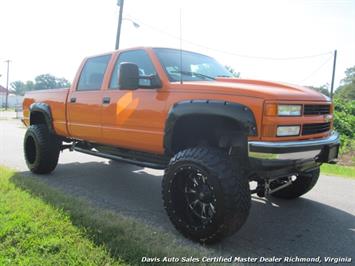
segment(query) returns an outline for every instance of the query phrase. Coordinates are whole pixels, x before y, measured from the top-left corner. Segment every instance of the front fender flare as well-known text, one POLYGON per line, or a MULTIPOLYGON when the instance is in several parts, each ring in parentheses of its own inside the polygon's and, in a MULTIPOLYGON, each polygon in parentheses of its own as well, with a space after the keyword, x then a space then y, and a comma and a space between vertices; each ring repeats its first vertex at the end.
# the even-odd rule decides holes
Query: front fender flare
POLYGON ((229 118, 237 123, 242 126, 246 133, 250 136, 257 136, 257 126, 255 118, 253 113, 251 109, 246 106, 241 104, 222 101, 200 100, 190 100, 188 101, 182 101, 174 104, 174 105, 169 111, 167 120, 165 125, 164 140, 164 148, 166 154, 172 154, 172 141, 173 137, 174 127, 177 121, 181 118, 185 116, 192 115, 211 115, 229 118))

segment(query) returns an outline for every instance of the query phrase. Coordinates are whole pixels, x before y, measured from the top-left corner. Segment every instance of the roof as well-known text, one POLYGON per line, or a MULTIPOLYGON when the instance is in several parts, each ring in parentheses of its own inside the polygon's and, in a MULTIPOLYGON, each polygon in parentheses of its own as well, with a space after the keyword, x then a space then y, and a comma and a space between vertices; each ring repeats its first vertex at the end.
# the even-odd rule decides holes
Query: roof
POLYGON ((7 90, 7 89, 0 85, 0 94, 6 94, 7 90))
POLYGON ((137 47, 132 47, 114 50, 109 52, 92 55, 86 57, 86 58, 90 58, 98 56, 110 55, 117 52, 124 52, 134 50, 147 50, 162 49, 174 51, 179 52, 185 52, 192 53, 209 57, 208 55, 192 51, 179 49, 178 48, 162 47, 156 46, 158 47, 148 46, 135 46, 137 47))

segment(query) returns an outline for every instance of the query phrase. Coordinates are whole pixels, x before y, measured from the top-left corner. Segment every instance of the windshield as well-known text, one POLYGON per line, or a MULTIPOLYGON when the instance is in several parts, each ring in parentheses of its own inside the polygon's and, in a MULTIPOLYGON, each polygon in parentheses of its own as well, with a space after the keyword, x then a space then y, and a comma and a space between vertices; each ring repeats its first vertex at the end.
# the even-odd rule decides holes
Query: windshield
POLYGON ((186 51, 182 51, 182 61, 180 55, 180 50, 163 48, 154 48, 157 55, 168 76, 170 81, 180 81, 181 78, 184 81, 191 81, 212 80, 218 77, 232 77, 231 73, 224 67, 214 59, 210 57, 200 54, 186 51))

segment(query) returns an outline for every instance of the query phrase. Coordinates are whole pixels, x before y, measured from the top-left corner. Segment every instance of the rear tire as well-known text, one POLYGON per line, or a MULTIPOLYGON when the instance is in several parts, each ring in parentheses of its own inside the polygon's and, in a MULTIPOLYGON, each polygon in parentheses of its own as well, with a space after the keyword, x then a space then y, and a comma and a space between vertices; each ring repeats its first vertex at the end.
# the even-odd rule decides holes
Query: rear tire
POLYGON ((162 190, 164 206, 171 221, 177 230, 187 237, 195 241, 207 243, 212 243, 217 241, 224 237, 232 234, 239 230, 245 222, 249 213, 251 202, 249 183, 246 177, 242 176, 239 168, 233 165, 230 158, 222 151, 214 148, 204 147, 196 147, 181 151, 172 158, 166 170, 162 183, 162 190))
POLYGON ((53 171, 57 165, 59 156, 61 142, 56 136, 50 133, 46 125, 42 124, 38 124, 36 125, 32 125, 27 129, 24 140, 24 151, 26 163, 28 167, 33 173, 40 174, 47 174, 53 171))
MULTIPOLYGON (((272 195, 273 197, 285 199, 292 199, 297 198, 305 194, 311 190, 314 187, 318 180, 320 173, 320 171, 319 166, 318 168, 308 172, 300 173, 292 183, 290 186, 285 187, 285 188, 275 192, 272 195)), ((282 180, 278 180, 271 183, 271 188, 274 189, 281 185, 282 185, 282 180)))

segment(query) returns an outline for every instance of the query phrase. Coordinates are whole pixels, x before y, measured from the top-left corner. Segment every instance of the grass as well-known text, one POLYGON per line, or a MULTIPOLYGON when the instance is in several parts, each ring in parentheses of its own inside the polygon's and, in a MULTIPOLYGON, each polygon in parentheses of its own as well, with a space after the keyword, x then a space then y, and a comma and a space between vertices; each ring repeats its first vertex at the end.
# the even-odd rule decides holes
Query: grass
POLYGON ((9 260, 14 264, 20 264, 13 260, 24 262, 33 259, 38 259, 36 265, 49 264, 54 261, 56 265, 64 264, 103 265, 119 264, 123 261, 128 264, 137 265, 141 264, 142 257, 192 257, 216 256, 200 245, 177 239, 175 235, 118 214, 93 207, 84 201, 67 195, 60 191, 50 187, 38 178, 14 173, 5 168, 0 167, 1 184, 0 225, 0 265, 9 260), (4 233, 7 228, 12 228, 9 232, 20 230, 20 236, 13 233, 4 233), (1 240, 4 236, 7 244, 3 244, 1 240), (28 247, 19 249, 18 245, 28 247), (16 217, 12 221, 9 217, 16 217))
POLYGON ((345 166, 329 164, 323 164, 321 167, 321 172, 322 174, 339 176, 344 177, 355 179, 355 167, 351 166, 345 166))
POLYGON ((124 265, 121 259, 112 259, 108 251, 102 246, 97 246, 85 236, 84 232, 76 227, 72 224, 68 215, 61 210, 56 209, 37 198, 32 197, 29 193, 17 188, 10 180, 14 173, 4 168, 0 168, 0 265, 124 265))

